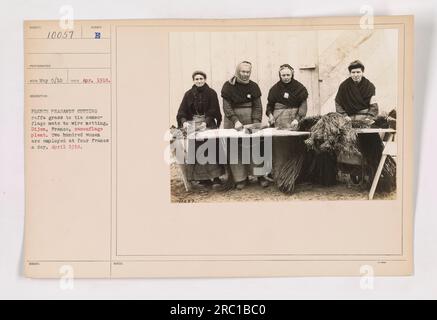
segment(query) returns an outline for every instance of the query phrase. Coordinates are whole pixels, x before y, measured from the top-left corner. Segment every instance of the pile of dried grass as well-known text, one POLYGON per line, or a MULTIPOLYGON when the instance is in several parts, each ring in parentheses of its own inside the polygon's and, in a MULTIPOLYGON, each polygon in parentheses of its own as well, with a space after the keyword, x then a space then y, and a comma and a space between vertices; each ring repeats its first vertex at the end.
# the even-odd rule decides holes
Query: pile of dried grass
MULTIPOLYGON (((377 116, 373 121, 363 120, 346 121, 343 116, 337 113, 330 113, 323 116, 312 116, 303 118, 299 122, 299 131, 310 131, 310 137, 304 141, 308 152, 297 153, 280 171, 277 183, 280 190, 288 193, 292 192, 296 183, 303 182, 309 182, 326 186, 336 184, 337 166, 337 155, 341 153, 348 155, 363 155, 365 169, 370 177, 374 176, 382 154, 383 144, 379 134, 365 134, 357 135, 354 128, 396 128, 396 111, 392 110, 388 115, 384 114, 377 116)), ((385 162, 377 190, 379 192, 389 192, 396 189, 396 163, 389 155, 385 162)))
POLYGON ((375 118, 373 123, 371 125, 372 128, 381 128, 385 129, 389 128, 389 126, 388 117, 384 115, 380 115, 375 118))
POLYGON ((396 188, 396 163, 394 159, 390 156, 387 156, 383 168, 380 179, 379 179, 376 191, 379 192, 391 192, 395 190, 396 188))
MULTIPOLYGON (((365 134, 359 135, 358 144, 359 149, 363 156, 367 175, 372 179, 374 178, 377 168, 381 159, 384 146, 383 142, 379 134, 375 133, 376 134, 365 134)), ((377 187, 377 192, 390 192, 396 190, 396 161, 390 156, 388 156, 385 161, 377 187)))
POLYGON ((395 129, 396 131, 396 124, 397 114, 395 108, 388 113, 387 119, 389 126, 389 128, 395 129))
POLYGON ((298 131, 310 131, 313 126, 320 120, 321 116, 322 115, 318 115, 316 116, 310 116, 302 118, 299 122, 298 127, 298 131))
POLYGON ((337 160, 335 154, 326 152, 317 154, 313 151, 309 150, 306 154, 302 170, 302 173, 297 182, 306 182, 319 185, 327 186, 331 186, 337 184, 337 160))
POLYGON ((352 120, 351 123, 353 128, 371 128, 373 125, 375 121, 373 120, 367 120, 355 119, 357 120, 352 120))
POLYGON ((391 118, 383 115, 381 115, 376 117, 372 120, 352 120, 352 127, 355 128, 379 128, 386 129, 391 127, 390 119, 391 118))
POLYGON ((348 154, 355 154, 359 153, 356 145, 357 139, 357 135, 350 121, 345 120, 345 117, 337 113, 328 113, 320 118, 320 120, 310 129, 310 137, 304 142, 309 150, 313 150, 317 153, 326 153, 324 152, 339 154, 339 153, 348 154))
POLYGON ((298 178, 301 172, 303 165, 305 157, 305 152, 295 152, 292 156, 282 167, 279 172, 276 182, 278 189, 283 192, 289 194, 293 192, 298 178))
POLYGON ((389 128, 396 129, 396 110, 392 109, 388 114, 384 112, 374 118, 370 120, 352 120, 352 127, 355 128, 378 128, 387 129, 389 128))

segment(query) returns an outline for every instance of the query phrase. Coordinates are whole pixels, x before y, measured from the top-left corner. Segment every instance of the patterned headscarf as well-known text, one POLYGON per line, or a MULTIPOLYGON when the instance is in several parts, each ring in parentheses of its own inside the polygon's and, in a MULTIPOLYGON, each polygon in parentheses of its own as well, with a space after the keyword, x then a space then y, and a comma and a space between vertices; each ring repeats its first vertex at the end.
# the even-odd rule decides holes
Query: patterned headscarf
POLYGON ((290 66, 292 65, 286 64, 282 64, 284 65, 281 65, 278 72, 279 76, 279 79, 282 80, 280 74, 281 71, 285 69, 289 69, 291 71, 292 75, 291 79, 294 79, 294 68, 290 66))
POLYGON ((238 82, 245 84, 249 83, 250 79, 246 80, 241 79, 240 74, 241 67, 244 65, 248 65, 252 68, 252 64, 248 61, 242 61, 237 65, 234 76, 228 81, 233 85, 235 85, 235 83, 238 79, 238 82))

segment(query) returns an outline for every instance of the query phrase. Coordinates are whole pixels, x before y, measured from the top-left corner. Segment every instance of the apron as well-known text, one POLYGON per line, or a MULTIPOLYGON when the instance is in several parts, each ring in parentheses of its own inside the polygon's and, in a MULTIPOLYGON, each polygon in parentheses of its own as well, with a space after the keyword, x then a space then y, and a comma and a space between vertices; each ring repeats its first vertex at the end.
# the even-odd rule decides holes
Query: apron
POLYGON ((275 103, 273 114, 273 116, 275 120, 275 127, 279 129, 290 129, 292 121, 297 118, 299 108, 288 108, 288 107, 284 105, 279 103, 275 103))
MULTIPOLYGON (((249 175, 255 176, 254 169, 255 168, 263 167, 263 163, 258 165, 253 163, 247 164, 242 163, 242 152, 250 152, 250 150, 242 150, 243 147, 240 139, 239 138, 238 149, 238 158, 239 164, 229 164, 233 177, 235 182, 241 182, 246 180, 249 175)), ((251 103, 243 105, 246 107, 240 107, 234 108, 234 111, 239 120, 243 125, 252 124, 252 110, 251 103)), ((226 116, 224 119, 224 129, 234 129, 234 123, 229 119, 226 116)), ((266 173, 263 172, 262 174, 258 174, 258 176, 264 176, 266 173)))
MULTIPOLYGON (((185 173, 188 181, 192 181, 209 180, 219 177, 224 174, 224 166, 217 164, 209 164, 211 163, 201 164, 196 163, 194 164, 184 164, 185 169, 185 173)), ((194 115, 192 121, 188 121, 194 124, 195 128, 199 126, 203 122, 205 122, 205 115, 194 115)), ((203 144, 203 141, 196 141, 195 146, 196 151, 199 146, 203 144)))

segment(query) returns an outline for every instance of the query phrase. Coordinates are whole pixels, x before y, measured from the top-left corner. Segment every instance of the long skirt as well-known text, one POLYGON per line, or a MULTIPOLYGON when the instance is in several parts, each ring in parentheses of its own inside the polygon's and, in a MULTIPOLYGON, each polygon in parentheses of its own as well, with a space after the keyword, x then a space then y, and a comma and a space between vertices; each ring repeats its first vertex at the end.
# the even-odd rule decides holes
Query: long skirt
MULTIPOLYGON (((184 164, 184 170, 188 181, 193 181, 208 180, 213 179, 219 177, 224 174, 224 167, 218 164, 218 160, 216 163, 211 163, 201 164, 197 163, 191 164, 184 164)), ((196 126, 200 125, 200 123, 205 122, 205 115, 195 115, 193 118, 192 123, 196 126)), ((202 141, 195 141, 195 151, 205 142, 202 141)))
MULTIPOLYGON (((255 167, 259 169, 263 167, 263 164, 257 164, 253 163, 252 158, 250 163, 246 164, 242 163, 242 156, 243 152, 250 152, 251 155, 251 150, 247 150, 239 138, 238 145, 238 164, 229 164, 233 177, 234 181, 238 183, 246 180, 250 175, 255 176, 264 176, 267 172, 260 170, 255 170, 255 167)), ((240 108, 235 108, 234 111, 237 116, 239 120, 243 125, 252 124, 252 107, 242 107, 240 108)), ((234 128, 234 123, 226 117, 224 119, 224 129, 230 129, 234 128)), ((258 140, 260 143, 262 141, 258 140)))
MULTIPOLYGON (((276 180, 282 168, 287 161, 292 157, 293 153, 298 152, 302 152, 302 147, 298 144, 302 144, 302 137, 284 136, 280 137, 275 135, 272 140, 272 154, 273 158, 272 165, 272 170, 273 178, 276 180)), ((276 107, 273 112, 273 116, 275 119, 275 127, 279 129, 290 129, 292 121, 296 119, 298 108, 287 109, 283 108, 278 109, 276 107)))

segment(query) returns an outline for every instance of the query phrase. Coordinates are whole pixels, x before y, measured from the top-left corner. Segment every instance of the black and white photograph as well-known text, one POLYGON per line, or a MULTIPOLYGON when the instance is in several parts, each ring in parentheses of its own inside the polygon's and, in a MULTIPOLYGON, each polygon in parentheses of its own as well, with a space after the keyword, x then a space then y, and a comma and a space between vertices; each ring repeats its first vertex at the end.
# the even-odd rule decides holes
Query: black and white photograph
POLYGON ((346 0, 266 1, 130 0, 109 2, 101 0, 0 1, 1 67, 0 149, 0 300, 149 300, 145 317, 156 313, 158 319, 218 318, 277 319, 295 313, 288 300, 428 300, 437 298, 437 225, 435 187, 437 178, 434 130, 437 116, 436 99, 437 8, 434 0, 346 0))
POLYGON ((396 136, 400 60, 398 30, 364 25, 353 29, 280 30, 212 32, 171 32, 169 36, 170 55, 169 60, 169 97, 172 162, 170 168, 171 202, 209 202, 319 200, 396 200, 397 173, 396 168, 397 141, 396 136))

